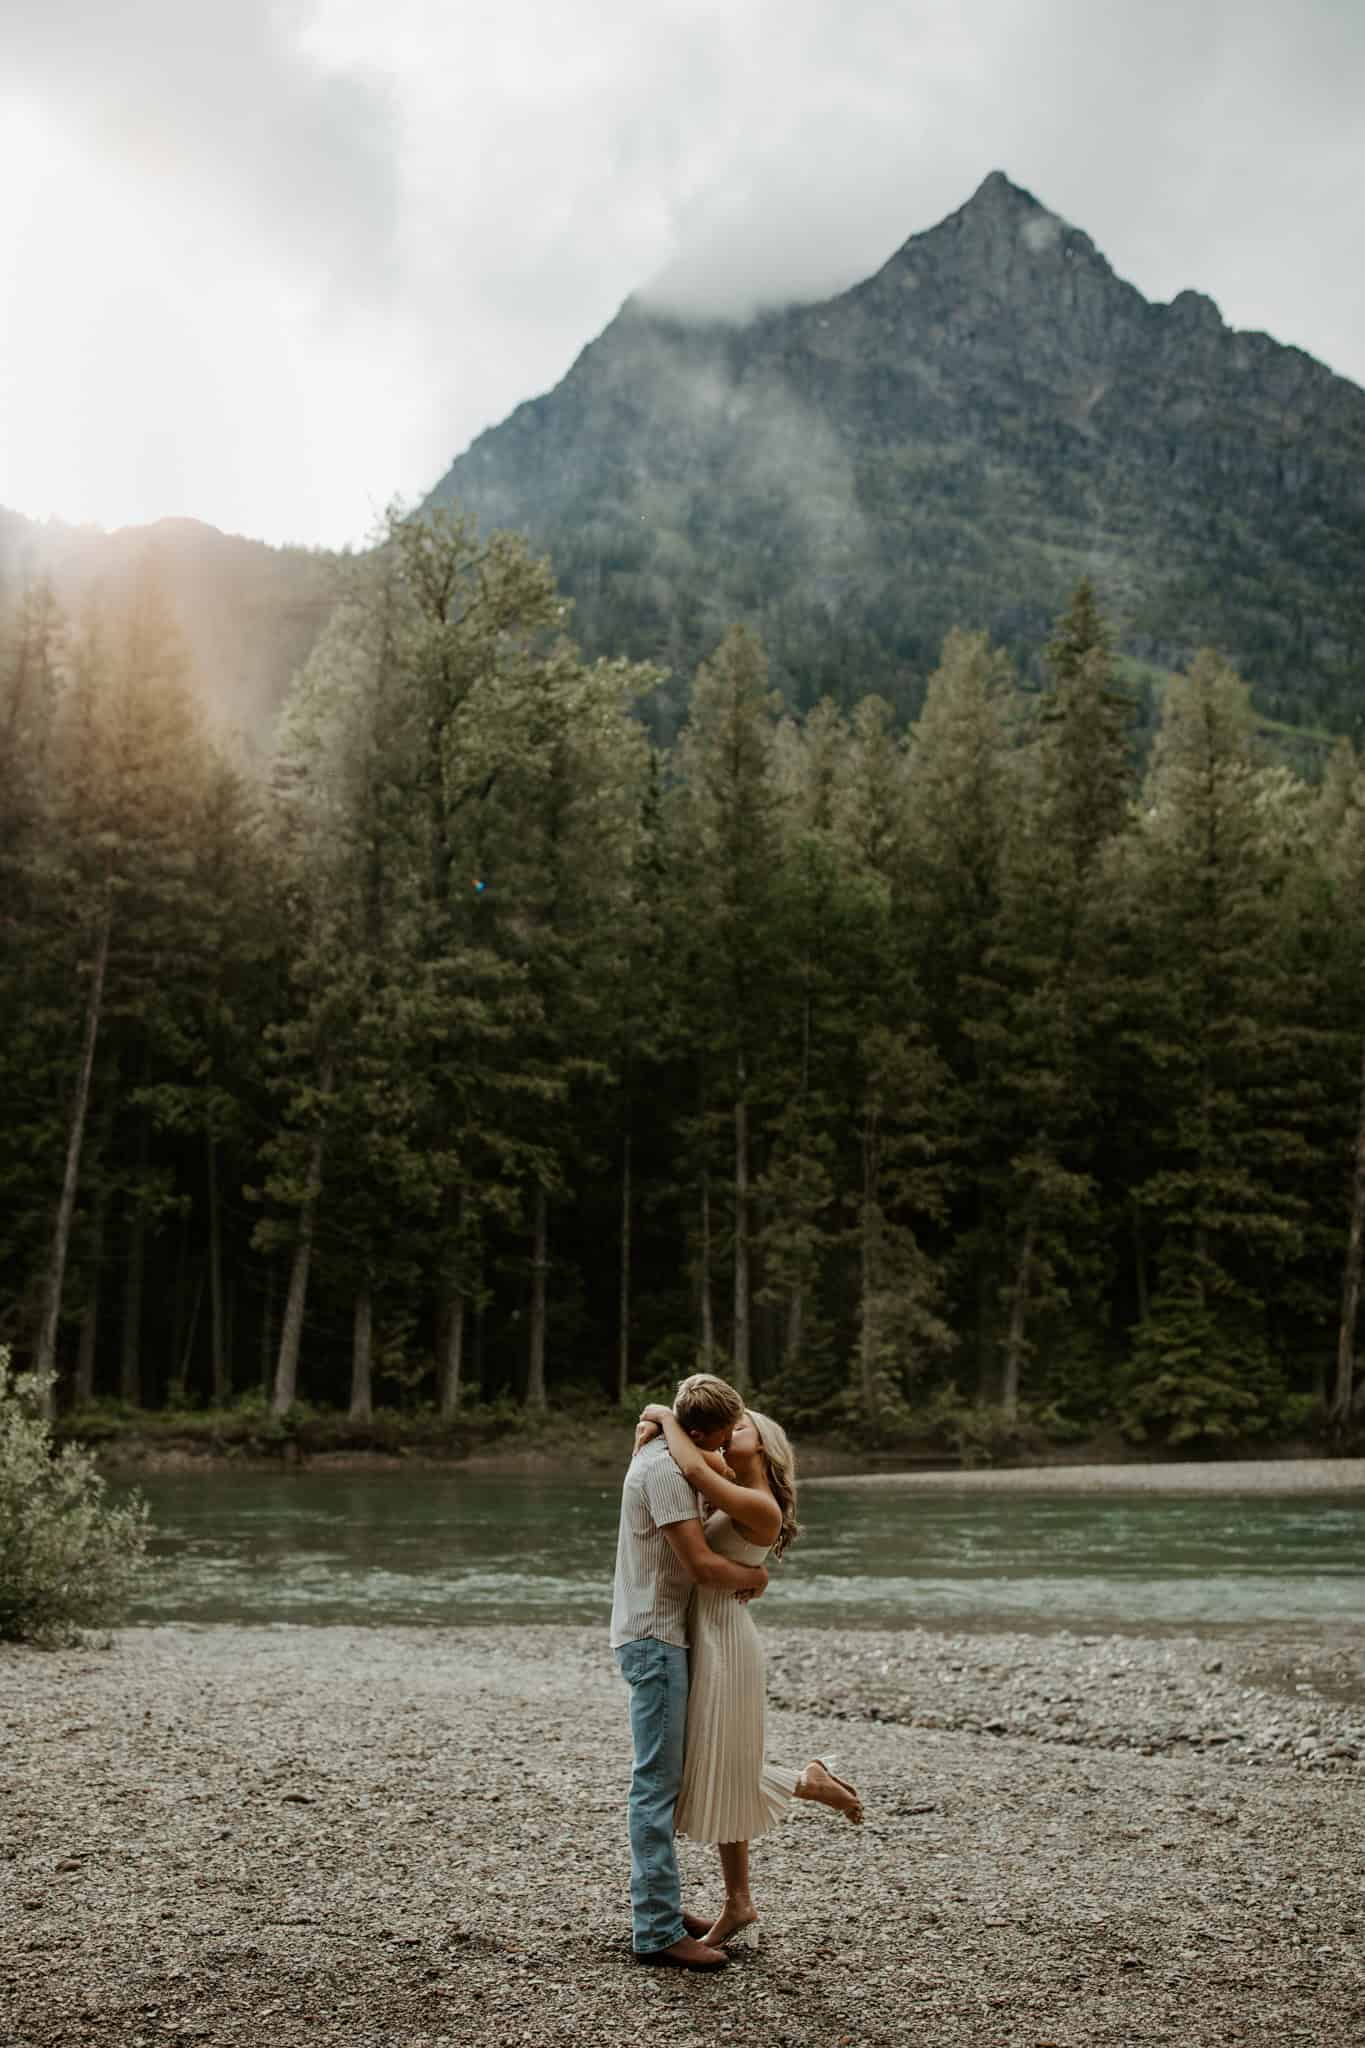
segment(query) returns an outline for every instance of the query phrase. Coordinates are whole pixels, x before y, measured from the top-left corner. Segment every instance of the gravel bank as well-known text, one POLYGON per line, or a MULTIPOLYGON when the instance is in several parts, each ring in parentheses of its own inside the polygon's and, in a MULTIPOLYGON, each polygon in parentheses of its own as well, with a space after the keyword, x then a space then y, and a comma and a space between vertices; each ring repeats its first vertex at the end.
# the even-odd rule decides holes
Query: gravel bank
MULTIPOLYGON (((7 2048, 198 2042, 256 2048, 393 2048, 762 2044, 766 2047, 1134 2048, 1134 2044, 1360 2047, 1365 2024, 1365 1630, 1258 1640, 769 1630, 773 1754, 794 1760, 832 1752, 865 1790, 870 1818, 861 1832, 804 1806, 754 1851, 764 1941, 716 1980, 636 1970, 629 1957, 622 1802, 630 1763, 623 1695, 599 1630, 523 1629, 167 1629, 123 1632, 109 1651, 0 1652, 0 2034, 7 2048)), ((715 1897, 709 1853, 683 1844, 687 1897, 698 1908, 715 1897)))
POLYGON ((1268 1493, 1279 1494, 1354 1492, 1365 1496, 1365 1458, 1310 1459, 1138 1464, 1078 1465, 915 1472, 885 1472, 805 1479, 805 1483, 879 1488, 996 1491, 1210 1494, 1268 1493))
MULTIPOLYGON (((438 2048, 438 2044, 774 2044, 774 2048, 931 2042, 945 2048, 1130 2048, 1130 2043, 1354 2045, 1365 2039, 1365 1632, 1229 1642, 1101 1636, 769 1631, 773 1755, 835 1753, 869 1798, 862 1832, 804 1805, 754 1852, 764 1943, 716 1980, 635 1970, 627 1950, 622 1809, 629 1760, 623 1697, 598 1629, 417 1630, 165 1628, 124 1632, 110 1651, 0 1652, 0 2038, 8 2048, 185 2042, 438 2048)), ((709 1853, 684 1844, 687 1897, 700 1908, 715 1895, 709 1853)))

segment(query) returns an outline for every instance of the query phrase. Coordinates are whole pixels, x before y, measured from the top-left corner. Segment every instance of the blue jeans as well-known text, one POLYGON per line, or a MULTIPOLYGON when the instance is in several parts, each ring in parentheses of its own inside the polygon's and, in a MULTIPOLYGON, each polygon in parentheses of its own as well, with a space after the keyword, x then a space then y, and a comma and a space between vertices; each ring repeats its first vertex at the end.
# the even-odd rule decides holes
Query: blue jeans
POLYGON ((633 1947, 642 1954, 667 1948, 683 1936, 681 1888, 674 1842, 674 1812, 682 1777, 688 1697, 688 1653, 685 1648, 646 1637, 627 1642, 616 1650, 617 1661, 630 1689, 630 1721, 635 1752, 629 1803, 633 1947))

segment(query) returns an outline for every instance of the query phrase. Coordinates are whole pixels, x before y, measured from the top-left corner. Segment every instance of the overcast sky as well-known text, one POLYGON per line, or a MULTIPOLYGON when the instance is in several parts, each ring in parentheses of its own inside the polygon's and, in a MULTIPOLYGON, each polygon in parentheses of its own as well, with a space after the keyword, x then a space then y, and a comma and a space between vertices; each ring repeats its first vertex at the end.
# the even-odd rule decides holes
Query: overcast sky
POLYGON ((419 497, 480 429, 555 382, 631 291, 666 273, 675 294, 714 312, 760 297, 821 296, 866 276, 904 239, 950 213, 997 166, 1092 236, 1117 270, 1153 299, 1193 286, 1214 296, 1231 325, 1265 329, 1365 384, 1365 4, 1360 0, 781 0, 0 0, 0 505, 110 526, 184 514, 262 538, 331 545, 362 539, 390 496, 419 497))

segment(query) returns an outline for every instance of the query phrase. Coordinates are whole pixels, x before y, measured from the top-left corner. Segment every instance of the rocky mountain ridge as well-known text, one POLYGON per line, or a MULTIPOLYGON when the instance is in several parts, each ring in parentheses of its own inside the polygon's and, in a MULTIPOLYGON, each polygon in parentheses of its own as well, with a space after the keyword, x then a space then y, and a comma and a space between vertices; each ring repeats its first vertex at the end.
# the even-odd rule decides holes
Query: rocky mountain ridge
POLYGON ((1129 653, 1161 668, 1212 642, 1245 668, 1269 716, 1354 729, 1365 692, 1365 393, 1296 348, 1226 327, 1213 301, 1192 290, 1156 304, 1118 277, 1090 239, 995 171, 958 213, 906 242, 872 277, 825 302, 765 312, 745 325, 689 324, 632 298, 556 387, 478 438, 441 479, 429 502, 460 502, 486 525, 522 528, 552 555, 588 649, 655 657, 684 675, 733 617, 748 617, 766 636, 788 694, 798 703, 879 688, 912 713, 949 625, 986 625, 1028 665, 1078 577, 1091 575, 1129 653))

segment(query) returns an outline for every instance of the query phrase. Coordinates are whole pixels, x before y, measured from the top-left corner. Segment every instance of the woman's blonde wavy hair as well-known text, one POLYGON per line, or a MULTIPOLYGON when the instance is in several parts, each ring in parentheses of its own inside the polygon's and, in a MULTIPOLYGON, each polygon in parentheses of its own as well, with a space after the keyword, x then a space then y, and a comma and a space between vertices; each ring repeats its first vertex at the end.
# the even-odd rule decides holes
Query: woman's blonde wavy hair
POLYGON ((745 1412, 757 1432, 770 1488, 781 1512, 781 1527, 772 1548, 773 1558, 780 1559, 798 1535, 796 1465, 795 1453, 785 1430, 768 1416, 749 1408, 745 1412))

